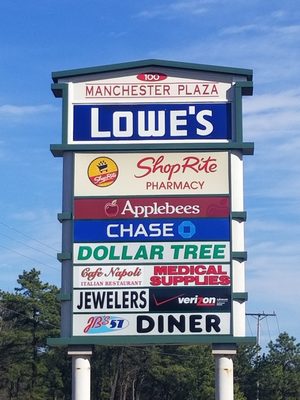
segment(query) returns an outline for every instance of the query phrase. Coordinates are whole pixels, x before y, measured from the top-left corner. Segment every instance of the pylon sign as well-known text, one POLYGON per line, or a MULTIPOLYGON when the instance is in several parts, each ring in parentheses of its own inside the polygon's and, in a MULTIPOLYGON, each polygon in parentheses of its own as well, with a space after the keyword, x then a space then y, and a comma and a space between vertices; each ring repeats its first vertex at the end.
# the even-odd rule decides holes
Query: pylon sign
POLYGON ((61 337, 48 340, 53 344, 84 344, 243 343, 255 340, 245 335, 245 269, 243 187, 243 155, 253 153, 253 143, 243 143, 241 106, 242 96, 252 94, 252 74, 250 70, 155 60, 148 60, 129 63, 53 73, 53 93, 63 99, 63 128, 62 143, 51 146, 52 154, 64 158, 63 189, 63 212, 59 214, 63 233, 62 252, 57 256, 62 264, 62 287, 61 292, 62 310, 61 337))

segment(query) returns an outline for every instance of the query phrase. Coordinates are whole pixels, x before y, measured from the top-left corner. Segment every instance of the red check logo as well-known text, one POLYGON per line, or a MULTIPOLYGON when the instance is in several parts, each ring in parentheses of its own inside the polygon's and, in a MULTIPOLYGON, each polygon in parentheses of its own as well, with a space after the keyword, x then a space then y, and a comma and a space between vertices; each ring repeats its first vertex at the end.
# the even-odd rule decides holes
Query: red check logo
POLYGON ((184 293, 173 297, 160 301, 157 300, 154 294, 153 293, 153 298, 156 306, 159 306, 166 303, 178 298, 184 295, 184 293))

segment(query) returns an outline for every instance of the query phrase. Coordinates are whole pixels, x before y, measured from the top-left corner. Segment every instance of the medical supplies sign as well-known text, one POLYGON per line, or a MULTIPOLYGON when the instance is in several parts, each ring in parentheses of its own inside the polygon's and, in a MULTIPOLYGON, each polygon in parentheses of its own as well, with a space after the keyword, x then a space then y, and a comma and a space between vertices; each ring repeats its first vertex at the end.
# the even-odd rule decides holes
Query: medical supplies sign
MULTIPOLYGON (((236 335, 235 321, 242 315, 234 293, 236 284, 233 249, 238 250, 235 241, 234 211, 244 211, 233 199, 236 191, 243 191, 240 173, 242 167, 238 165, 238 181, 231 170, 237 166, 236 157, 241 160, 247 146, 242 141, 240 108, 241 96, 249 91, 250 70, 156 61, 152 60, 104 67, 53 73, 53 93, 63 98, 64 113, 62 145, 52 145, 52 154, 64 157, 64 200, 61 221, 63 225, 63 248, 70 249, 70 258, 63 252, 61 257, 63 272, 62 290, 65 294, 64 310, 69 310, 72 319, 63 328, 62 336, 71 338, 73 344, 91 344, 96 343, 119 344, 122 337, 128 343, 220 343, 236 335), (238 310, 236 319, 233 310, 238 310)), ((243 292, 244 282, 239 281, 238 292, 243 292)), ((244 233, 239 229, 239 241, 244 233)), ((63 322, 68 319, 62 311, 63 322)))

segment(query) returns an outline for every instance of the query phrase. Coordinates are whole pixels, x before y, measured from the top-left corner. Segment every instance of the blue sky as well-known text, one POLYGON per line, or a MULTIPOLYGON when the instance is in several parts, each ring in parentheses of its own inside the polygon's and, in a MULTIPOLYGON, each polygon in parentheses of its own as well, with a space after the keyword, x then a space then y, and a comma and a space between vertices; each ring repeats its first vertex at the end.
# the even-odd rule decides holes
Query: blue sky
MULTIPOLYGON (((42 1, 1 0, 0 7, 0 164, 2 189, 0 199, 0 250, 1 290, 13 290, 18 274, 35 267, 41 270, 43 280, 60 285, 60 266, 56 259, 56 252, 60 251, 61 231, 55 215, 61 211, 61 189, 62 167, 61 159, 53 157, 49 150, 50 144, 61 143, 61 100, 55 99, 50 89, 51 72, 153 58, 222 66, 248 68, 254 70, 254 96, 244 98, 244 140, 255 142, 255 155, 245 157, 245 208, 248 214, 246 229, 247 270, 248 312, 276 312, 277 316, 262 321, 262 343, 275 339, 280 331, 286 331, 300 340, 300 309, 298 305, 300 274, 300 179, 300 84, 299 80, 300 62, 300 7, 295 0, 278 1, 244 0, 172 0, 157 1, 47 0, 42 1)), ((249 334, 255 334, 255 318, 249 318, 249 334)))

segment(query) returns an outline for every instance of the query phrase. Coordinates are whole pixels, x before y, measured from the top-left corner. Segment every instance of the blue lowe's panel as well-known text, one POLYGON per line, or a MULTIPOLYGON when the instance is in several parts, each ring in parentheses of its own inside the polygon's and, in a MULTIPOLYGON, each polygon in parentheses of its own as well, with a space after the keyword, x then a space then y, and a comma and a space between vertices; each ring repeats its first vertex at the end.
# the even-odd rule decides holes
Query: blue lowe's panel
POLYGON ((74 220, 74 242, 109 242, 150 241, 176 241, 199 240, 230 240, 230 222, 228 218, 209 218, 205 219, 195 219, 191 220, 179 219, 147 219, 111 220, 74 220))
POLYGON ((73 141, 78 142, 94 142, 147 141, 175 141, 197 140, 201 141, 210 140, 229 140, 232 138, 231 129, 231 106, 229 103, 223 104, 206 104, 202 103, 196 104, 155 104, 96 105, 75 105, 74 110, 73 141))

